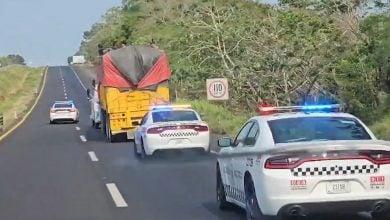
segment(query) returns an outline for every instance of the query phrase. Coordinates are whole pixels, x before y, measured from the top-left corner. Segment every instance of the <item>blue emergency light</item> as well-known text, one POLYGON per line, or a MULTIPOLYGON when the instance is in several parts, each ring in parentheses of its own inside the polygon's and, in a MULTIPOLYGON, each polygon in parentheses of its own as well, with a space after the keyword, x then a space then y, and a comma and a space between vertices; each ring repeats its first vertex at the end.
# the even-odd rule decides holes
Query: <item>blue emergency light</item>
POLYGON ((279 113, 290 112, 304 112, 308 113, 323 112, 337 112, 341 111, 341 105, 339 104, 334 104, 330 105, 316 105, 298 106, 294 106, 270 107, 259 107, 260 113, 262 115, 267 115, 279 113))
POLYGON ((155 106, 151 106, 150 109, 152 111, 165 110, 182 109, 187 109, 193 107, 190 105, 157 105, 155 106))

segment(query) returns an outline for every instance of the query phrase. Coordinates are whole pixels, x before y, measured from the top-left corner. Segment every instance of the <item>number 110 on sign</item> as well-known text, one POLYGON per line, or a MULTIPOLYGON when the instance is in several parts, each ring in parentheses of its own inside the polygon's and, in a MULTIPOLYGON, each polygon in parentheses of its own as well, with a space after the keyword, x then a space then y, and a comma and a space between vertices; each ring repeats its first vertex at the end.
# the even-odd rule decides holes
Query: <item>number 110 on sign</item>
POLYGON ((215 79, 207 79, 206 86, 207 90, 207 94, 208 100, 227 100, 229 99, 228 88, 228 82, 226 78, 217 78, 215 79))

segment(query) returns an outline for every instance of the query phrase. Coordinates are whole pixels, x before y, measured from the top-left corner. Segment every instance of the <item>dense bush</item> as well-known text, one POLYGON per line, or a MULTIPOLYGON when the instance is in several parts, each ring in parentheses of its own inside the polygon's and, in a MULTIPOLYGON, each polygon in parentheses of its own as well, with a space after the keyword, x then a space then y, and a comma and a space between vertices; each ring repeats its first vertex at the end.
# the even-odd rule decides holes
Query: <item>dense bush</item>
MULTIPOLYGON (((114 47, 124 41, 130 44, 149 44, 152 39, 169 54, 173 72, 172 89, 178 98, 201 99, 205 97, 205 79, 212 77, 225 77, 229 79, 231 99, 228 105, 229 109, 243 111, 243 105, 248 112, 254 111, 258 99, 267 97, 278 105, 287 105, 300 102, 307 97, 320 97, 327 100, 336 100, 346 104, 348 110, 361 117, 368 123, 384 113, 388 106, 389 79, 390 15, 367 16, 364 20, 355 13, 360 2, 353 3, 339 0, 331 7, 314 8, 298 4, 278 9, 273 7, 244 0, 220 0, 210 1, 180 0, 128 0, 123 2, 123 7, 113 8, 107 12, 103 20, 84 33, 84 38, 79 53, 85 54, 92 63, 97 60, 97 45, 101 44, 105 47, 114 47)), ((333 0, 323 0, 328 4, 333 0)))

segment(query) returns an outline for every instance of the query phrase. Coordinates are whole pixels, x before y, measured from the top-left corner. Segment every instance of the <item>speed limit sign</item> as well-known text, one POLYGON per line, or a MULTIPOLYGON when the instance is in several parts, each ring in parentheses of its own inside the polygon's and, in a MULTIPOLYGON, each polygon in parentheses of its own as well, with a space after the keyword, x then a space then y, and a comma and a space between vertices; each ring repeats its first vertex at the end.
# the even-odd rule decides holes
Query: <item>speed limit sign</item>
POLYGON ((217 78, 213 79, 207 79, 206 83, 207 93, 208 100, 227 100, 229 99, 228 86, 228 80, 225 78, 217 78))

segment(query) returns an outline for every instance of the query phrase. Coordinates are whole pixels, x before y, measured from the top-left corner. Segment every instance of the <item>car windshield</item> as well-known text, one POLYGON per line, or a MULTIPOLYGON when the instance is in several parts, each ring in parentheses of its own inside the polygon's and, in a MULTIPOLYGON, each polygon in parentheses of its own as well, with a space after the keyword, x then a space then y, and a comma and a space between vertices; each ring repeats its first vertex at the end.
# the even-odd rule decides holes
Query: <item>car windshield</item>
POLYGON ((157 111, 152 113, 153 122, 161 122, 180 121, 195 121, 199 120, 195 112, 194 111, 186 110, 175 110, 169 111, 171 110, 168 110, 164 111, 157 111))
POLYGON ((72 104, 56 104, 55 103, 54 108, 72 108, 72 104))
POLYGON ((268 122, 268 124, 271 130, 275 143, 288 143, 295 142, 316 141, 339 140, 367 140, 372 139, 365 129, 356 119, 344 117, 300 117, 296 118, 290 118, 273 120, 268 122))

